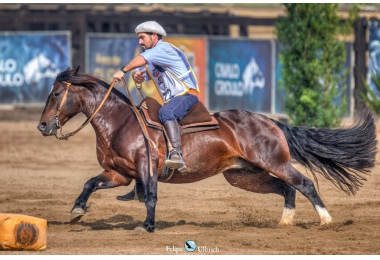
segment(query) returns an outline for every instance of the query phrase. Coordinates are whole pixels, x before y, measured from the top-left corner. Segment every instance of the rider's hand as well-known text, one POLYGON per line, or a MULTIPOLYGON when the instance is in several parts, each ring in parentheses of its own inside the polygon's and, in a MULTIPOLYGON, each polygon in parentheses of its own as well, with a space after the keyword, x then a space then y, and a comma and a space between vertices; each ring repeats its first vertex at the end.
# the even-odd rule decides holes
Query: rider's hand
POLYGON ((117 82, 121 81, 124 76, 124 73, 120 70, 118 71, 113 75, 113 79, 117 82))
POLYGON ((133 71, 132 77, 134 81, 138 84, 140 84, 145 81, 145 79, 143 75, 144 73, 144 71, 135 71, 134 73, 133 71))

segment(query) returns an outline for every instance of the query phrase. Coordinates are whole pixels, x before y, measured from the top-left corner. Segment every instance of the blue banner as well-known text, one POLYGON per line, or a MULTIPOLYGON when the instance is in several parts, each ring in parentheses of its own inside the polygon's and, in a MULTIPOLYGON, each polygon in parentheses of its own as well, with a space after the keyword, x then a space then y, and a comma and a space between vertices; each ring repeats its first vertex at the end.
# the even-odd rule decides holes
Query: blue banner
MULTIPOLYGON (((353 73, 352 69, 353 59, 353 43, 351 42, 345 42, 346 59, 341 74, 343 77, 343 71, 346 70, 346 78, 344 83, 339 84, 339 91, 342 91, 343 88, 346 87, 346 89, 343 94, 347 104, 347 115, 348 117, 351 113, 351 109, 352 91, 353 85, 352 81, 353 73)), ((340 103, 341 102, 341 98, 337 98, 334 102, 340 103)))
POLYGON ((215 39, 209 39, 209 86, 208 91, 209 105, 209 109, 217 111, 229 109, 240 109, 258 112, 271 113, 271 92, 272 84, 271 80, 272 76, 271 64, 272 58, 272 49, 270 41, 258 40, 233 40, 227 39, 223 40, 215 39))
POLYGON ((64 70, 69 66, 70 60, 70 44, 69 40, 70 36, 69 32, 35 33, 4 33, 0 34, 0 103, 5 104, 36 103, 44 103, 48 95, 58 73, 64 70))
POLYGON ((378 96, 378 99, 380 99, 380 94, 377 89, 376 86, 372 80, 372 74, 373 74, 378 77, 380 77, 380 27, 371 23, 369 27, 369 61, 368 65, 367 81, 371 90, 378 96))
MULTIPOLYGON (((134 35, 129 36, 115 35, 96 34, 92 35, 90 33, 87 37, 87 42, 88 48, 86 48, 86 54, 87 58, 86 65, 86 71, 109 83, 112 83, 114 73, 124 65, 130 62, 134 57, 139 55, 141 51, 140 47, 138 43, 138 38, 134 35)), ((141 96, 137 91, 133 84, 129 84, 128 88, 132 96, 133 101, 138 104, 141 100, 141 96)), ((123 84, 119 83, 114 87, 125 95, 127 94, 123 84)), ((130 72, 128 72, 125 77, 128 80, 130 76, 130 72)))

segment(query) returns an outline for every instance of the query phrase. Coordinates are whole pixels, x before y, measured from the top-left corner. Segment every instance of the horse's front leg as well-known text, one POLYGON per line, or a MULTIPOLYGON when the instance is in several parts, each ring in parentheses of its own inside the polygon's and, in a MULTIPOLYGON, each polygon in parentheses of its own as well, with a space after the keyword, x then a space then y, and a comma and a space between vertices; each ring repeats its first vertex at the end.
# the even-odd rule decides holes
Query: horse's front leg
POLYGON ((114 171, 104 171, 97 176, 92 178, 85 183, 84 187, 82 192, 76 200, 71 212, 70 223, 74 223, 80 220, 82 216, 86 213, 88 207, 86 205, 89 198, 92 193, 99 189, 105 189, 112 188, 120 186, 126 186, 131 183, 132 179, 127 179, 122 176, 118 173, 114 171))
POLYGON ((154 162, 152 168, 153 178, 151 177, 149 171, 149 167, 147 170, 147 163, 138 167, 140 172, 141 180, 142 185, 144 189, 145 200, 145 204, 147 209, 147 215, 146 219, 144 223, 144 228, 149 232, 154 232, 155 226, 155 209, 157 201, 157 168, 155 163, 154 162))

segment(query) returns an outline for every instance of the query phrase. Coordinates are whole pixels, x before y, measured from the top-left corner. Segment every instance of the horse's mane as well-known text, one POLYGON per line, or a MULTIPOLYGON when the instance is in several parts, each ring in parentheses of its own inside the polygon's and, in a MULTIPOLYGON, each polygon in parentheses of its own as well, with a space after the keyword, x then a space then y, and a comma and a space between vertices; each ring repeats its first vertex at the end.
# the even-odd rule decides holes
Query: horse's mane
MULTIPOLYGON (((78 85, 86 87, 91 89, 92 87, 96 85, 100 85, 107 89, 109 89, 110 85, 102 80, 91 74, 85 73, 80 73, 78 72, 79 68, 79 65, 78 68, 72 70, 69 68, 66 70, 58 74, 56 78, 57 81, 62 82, 64 81, 70 83, 74 85, 78 85)), ((131 105, 131 101, 123 94, 115 88, 111 90, 115 95, 128 104, 131 105)))

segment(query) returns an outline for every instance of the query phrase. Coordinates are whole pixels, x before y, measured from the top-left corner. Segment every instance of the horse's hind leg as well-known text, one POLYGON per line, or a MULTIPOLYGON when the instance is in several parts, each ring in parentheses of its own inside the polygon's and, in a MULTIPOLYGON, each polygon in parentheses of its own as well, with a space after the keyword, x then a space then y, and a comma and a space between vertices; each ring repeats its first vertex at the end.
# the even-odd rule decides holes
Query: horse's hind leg
POLYGON ((270 193, 274 193, 283 196, 285 200, 285 203, 282 217, 279 223, 281 225, 293 225, 294 218, 295 212, 295 204, 296 190, 292 187, 288 185, 280 179, 272 176, 267 172, 263 172, 257 173, 252 172, 243 170, 229 170, 223 173, 227 181, 233 186, 249 191, 266 194, 270 193))
POLYGON ((105 171, 93 178, 92 178, 85 183, 84 187, 82 192, 76 200, 71 213, 70 223, 74 223, 80 220, 80 219, 85 213, 88 207, 86 205, 89 198, 92 193, 99 189, 105 189, 112 188, 120 186, 125 186, 130 184, 132 180, 126 179, 116 172, 112 171, 105 171))
POLYGON ((298 171, 288 162, 280 167, 276 167, 272 172, 273 174, 295 188, 311 201, 320 218, 320 225, 330 224, 333 221, 325 206, 319 196, 316 190, 313 182, 308 178, 304 176, 298 171))

